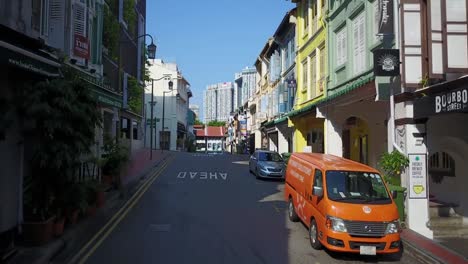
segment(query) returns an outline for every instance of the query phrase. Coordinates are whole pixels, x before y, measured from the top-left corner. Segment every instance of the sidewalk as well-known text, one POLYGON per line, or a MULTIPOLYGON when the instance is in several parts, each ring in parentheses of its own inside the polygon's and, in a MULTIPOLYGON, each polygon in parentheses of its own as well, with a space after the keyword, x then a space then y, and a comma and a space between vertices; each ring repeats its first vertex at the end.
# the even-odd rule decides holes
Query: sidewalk
POLYGON ((464 263, 468 263, 468 259, 450 249, 443 246, 409 229, 406 229, 402 232, 401 237, 403 241, 405 251, 424 263, 448 263, 453 264, 464 263))
POLYGON ((123 188, 120 190, 114 190, 106 192, 105 205, 97 211, 96 216, 80 219, 77 224, 66 229, 63 236, 55 239, 44 245, 37 247, 29 247, 17 246, 18 252, 5 263, 12 264, 42 264, 51 263, 51 259, 55 259, 56 263, 66 263, 65 259, 71 254, 80 249, 93 235, 99 231, 115 213, 118 209, 122 207, 129 195, 122 196, 121 190, 126 194, 130 194, 136 191, 137 187, 142 183, 141 179, 149 174, 151 170, 160 164, 173 154, 169 151, 153 151, 153 158, 151 161, 149 149, 143 149, 133 154, 131 158, 124 177, 122 177, 123 188))
POLYGON ((127 185, 137 180, 150 168, 154 167, 154 165, 159 163, 163 160, 168 157, 171 152, 166 150, 162 153, 161 150, 153 150, 152 156, 152 160, 150 160, 150 149, 144 149, 138 151, 134 153, 130 159, 130 163, 127 168, 126 176, 122 178, 123 185, 127 185))

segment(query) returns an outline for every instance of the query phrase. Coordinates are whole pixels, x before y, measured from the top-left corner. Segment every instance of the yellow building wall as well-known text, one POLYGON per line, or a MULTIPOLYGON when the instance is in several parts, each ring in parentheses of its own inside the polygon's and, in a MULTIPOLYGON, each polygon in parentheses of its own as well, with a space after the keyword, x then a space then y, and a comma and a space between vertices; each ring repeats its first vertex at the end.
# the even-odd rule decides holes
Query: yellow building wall
POLYGON ((369 141, 369 129, 365 121, 361 120, 362 119, 357 119, 356 124, 356 126, 351 127, 350 132, 350 159, 360 162, 360 141, 361 137, 367 136, 367 157, 369 154, 368 155, 369 141))
MULTIPOLYGON (((303 11, 306 0, 302 0, 298 5, 298 23, 296 25, 297 38, 299 47, 296 59, 296 70, 298 77, 297 87, 298 87, 296 96, 298 101, 297 102, 296 110, 306 106, 308 102, 313 102, 321 97, 326 89, 326 82, 324 82, 322 91, 319 90, 319 85, 318 80, 322 73, 320 67, 321 61, 321 52, 325 53, 323 57, 324 61, 324 75, 326 75, 327 63, 328 58, 327 53, 327 31, 326 24, 322 23, 324 14, 319 14, 317 21, 318 29, 315 33, 311 31, 311 16, 312 12, 309 7, 309 32, 304 35, 304 22, 303 11), (317 59, 316 69, 317 83, 311 83, 310 69, 311 59, 314 52, 317 59), (303 83, 304 77, 302 68, 304 60, 308 60, 308 87, 304 87, 303 83), (308 98, 308 90, 315 89, 315 98, 308 98), (318 49, 323 46, 323 50, 318 49)), ((322 0, 318 0, 316 5, 321 6, 322 0)))
POLYGON ((308 115, 299 117, 292 119, 295 127, 294 141, 295 151, 298 152, 303 152, 303 148, 307 146, 307 133, 314 129, 319 129, 323 131, 324 125, 324 119, 318 119, 311 115, 308 115))

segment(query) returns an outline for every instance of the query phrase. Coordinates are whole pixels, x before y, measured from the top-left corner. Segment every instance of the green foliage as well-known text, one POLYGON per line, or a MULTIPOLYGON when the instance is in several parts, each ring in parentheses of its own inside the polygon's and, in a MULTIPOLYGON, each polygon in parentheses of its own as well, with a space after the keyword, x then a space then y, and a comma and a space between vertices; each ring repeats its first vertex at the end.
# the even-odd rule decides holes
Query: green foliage
POLYGON ((144 91, 142 87, 137 83, 139 82, 135 79, 137 78, 129 77, 128 80, 128 92, 129 94, 128 105, 131 111, 135 113, 140 114, 142 113, 143 105, 143 95, 144 91))
POLYGON ((388 153, 384 153, 381 158, 379 162, 379 166, 381 167, 384 172, 384 179, 388 182, 394 185, 401 185, 401 181, 400 177, 402 172, 409 166, 409 161, 408 157, 396 150, 392 151, 394 152, 388 153))
POLYGON ((148 51, 146 46, 145 43, 142 43, 142 49, 144 52, 144 62, 141 64, 143 64, 141 68, 142 69, 142 73, 143 79, 145 83, 151 81, 151 74, 149 70, 150 65, 151 66, 150 62, 148 58, 148 51))
POLYGON ((87 208, 88 204, 87 193, 87 187, 85 183, 70 183, 66 185, 65 189, 64 189, 66 194, 64 197, 64 208, 79 209, 83 211, 87 208))
POLYGON ((119 55, 118 51, 119 47, 119 42, 120 28, 119 23, 116 17, 112 12, 109 7, 105 5, 104 10, 104 20, 103 41, 103 45, 108 49, 109 53, 108 52, 109 57, 113 59, 113 60, 117 60, 119 55))
POLYGON ((195 119, 194 124, 195 125, 203 125, 205 124, 198 119, 195 119))
POLYGON ((135 35, 137 16, 135 9, 135 1, 133 0, 124 0, 123 13, 123 15, 124 19, 128 26, 128 31, 133 35, 135 35))
POLYGON ((12 110, 19 116, 23 134, 35 139, 31 168, 33 187, 30 194, 33 202, 29 204, 32 213, 42 218, 46 216, 48 209, 55 198, 60 196, 68 176, 72 175, 80 163, 80 158, 90 153, 91 147, 94 143, 95 127, 102 123, 101 114, 97 107, 97 102, 91 95, 91 90, 87 83, 77 78, 65 71, 66 79, 57 79, 50 81, 44 81, 26 85, 16 90, 15 99, 16 108, 12 110))
POLYGON ((208 127, 209 126, 221 127, 226 125, 226 122, 225 121, 221 121, 213 120, 215 121, 211 121, 208 123, 208 127))
POLYGON ((103 150, 106 154, 103 155, 104 159, 102 169, 102 174, 107 175, 118 176, 121 170, 125 164, 129 159, 129 154, 128 149, 124 146, 117 143, 111 137, 105 136, 103 150))

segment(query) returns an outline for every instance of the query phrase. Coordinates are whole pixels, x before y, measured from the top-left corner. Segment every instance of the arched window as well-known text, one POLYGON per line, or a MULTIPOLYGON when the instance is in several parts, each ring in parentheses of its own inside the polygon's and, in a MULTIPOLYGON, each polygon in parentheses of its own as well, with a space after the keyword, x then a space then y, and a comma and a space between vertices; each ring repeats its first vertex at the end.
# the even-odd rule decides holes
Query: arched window
POLYGON ((439 183, 441 182, 443 177, 455 177, 455 161, 448 153, 444 152, 436 152, 431 155, 429 159, 429 173, 434 180, 435 182, 439 183))

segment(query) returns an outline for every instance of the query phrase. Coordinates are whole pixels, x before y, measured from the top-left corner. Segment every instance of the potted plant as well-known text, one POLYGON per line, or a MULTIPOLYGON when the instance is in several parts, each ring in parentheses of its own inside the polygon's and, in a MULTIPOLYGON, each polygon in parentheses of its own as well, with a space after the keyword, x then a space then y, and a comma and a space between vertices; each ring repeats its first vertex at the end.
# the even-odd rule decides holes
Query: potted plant
POLYGON ((103 150, 105 154, 103 154, 102 169, 103 178, 102 183, 113 186, 112 185, 116 184, 114 178, 119 176, 122 169, 126 163, 129 159, 128 149, 124 146, 118 143, 112 138, 108 136, 104 136, 104 143, 103 150))
POLYGON ((397 186, 401 186, 401 174, 409 165, 409 161, 408 157, 396 150, 395 150, 390 153, 384 153, 379 161, 379 165, 384 172, 384 180, 389 184, 397 186))
POLYGON ((392 193, 396 191, 397 195, 394 199, 398 208, 400 219, 403 223, 405 221, 404 206, 404 193, 407 189, 401 186, 401 174, 409 165, 409 160, 407 156, 403 154, 396 150, 395 150, 390 153, 384 153, 379 161, 379 165, 384 172, 384 181, 386 182, 389 189, 392 193))
POLYGON ((99 187, 98 182, 94 181, 88 181, 86 184, 86 194, 87 206, 88 204, 86 211, 87 216, 94 216, 96 212, 97 208, 97 194, 99 187))
POLYGON ((24 136, 35 139, 33 146, 32 158, 29 165, 31 169, 29 173, 33 180, 30 193, 31 202, 25 201, 25 231, 31 231, 29 223, 43 223, 40 232, 49 232, 42 238, 49 238, 53 230, 53 221, 55 217, 51 208, 53 202, 63 190, 65 181, 72 177, 81 157, 91 152, 91 147, 95 142, 95 128, 102 123, 101 113, 97 107, 97 101, 92 95, 89 85, 68 69, 63 69, 64 78, 61 78, 39 82, 29 83, 15 90, 14 99, 15 108, 13 110, 18 117, 20 128, 24 136))
POLYGON ((37 182, 34 182, 29 192, 25 193, 24 204, 24 221, 22 225, 23 229, 23 237, 25 242, 35 246, 39 246, 44 244, 51 240, 53 236, 55 216, 51 207, 53 199, 51 194, 49 191, 39 187, 37 182), (44 199, 34 199, 41 197, 44 199))
POLYGON ((78 220, 79 212, 85 210, 87 206, 87 202, 86 198, 85 187, 82 183, 70 183, 67 189, 68 195, 65 196, 65 211, 66 221, 68 225, 72 225, 76 224, 77 220, 78 220))
POLYGON ((64 231, 65 219, 65 217, 63 213, 63 209, 62 208, 58 208, 56 212, 56 217, 54 223, 54 235, 57 236, 57 237, 62 235, 64 231))

